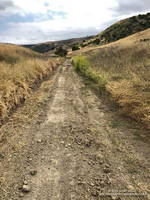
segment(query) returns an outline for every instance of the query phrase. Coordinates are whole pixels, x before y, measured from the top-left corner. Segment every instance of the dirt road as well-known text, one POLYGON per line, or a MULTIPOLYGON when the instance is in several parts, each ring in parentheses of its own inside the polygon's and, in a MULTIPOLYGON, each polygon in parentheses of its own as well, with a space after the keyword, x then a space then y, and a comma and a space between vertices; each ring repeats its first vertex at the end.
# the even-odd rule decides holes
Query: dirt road
POLYGON ((120 116, 118 109, 105 104, 85 85, 71 67, 67 67, 67 62, 59 68, 53 79, 45 82, 41 87, 12 117, 1 129, 0 138, 0 200, 16 200, 20 199, 29 200, 82 200, 109 199, 126 200, 136 199, 141 200, 150 198, 147 194, 150 190, 150 171, 149 164, 150 159, 149 155, 150 151, 149 146, 149 133, 136 124, 120 116))

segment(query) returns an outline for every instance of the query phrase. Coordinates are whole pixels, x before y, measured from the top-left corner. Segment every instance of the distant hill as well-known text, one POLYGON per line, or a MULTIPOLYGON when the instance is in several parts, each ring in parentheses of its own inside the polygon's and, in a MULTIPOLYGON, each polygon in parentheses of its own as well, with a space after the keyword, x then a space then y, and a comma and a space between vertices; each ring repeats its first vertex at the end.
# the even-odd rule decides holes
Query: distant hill
POLYGON ((140 31, 147 30, 145 29, 150 28, 150 13, 145 14, 131 17, 120 21, 116 23, 109 27, 105 30, 99 34, 97 35, 92 39, 87 42, 83 43, 82 46, 87 46, 91 44, 96 45, 112 42, 122 38, 124 38, 132 34, 136 33, 140 31))
POLYGON ((113 42, 122 38, 124 38, 132 34, 142 31, 147 30, 145 29, 150 28, 150 13, 145 14, 131 17, 120 21, 116 23, 109 27, 105 30, 99 34, 95 36, 92 36, 80 38, 76 38, 65 40, 50 42, 36 44, 30 45, 23 45, 23 46, 31 49, 40 53, 44 53, 53 54, 56 50, 57 48, 62 47, 66 49, 67 50, 71 50, 74 45, 79 47, 80 48, 84 47, 89 46, 104 44, 108 43, 113 42))
POLYGON ((66 49, 68 49, 73 48, 71 47, 75 44, 79 44, 87 41, 91 39, 92 38, 94 37, 92 36, 88 36, 86 37, 80 38, 76 38, 65 40, 50 42, 36 44, 34 45, 35 44, 31 45, 23 45, 23 46, 31 49, 40 53, 45 53, 50 51, 53 52, 57 49, 55 48, 62 47, 66 49))

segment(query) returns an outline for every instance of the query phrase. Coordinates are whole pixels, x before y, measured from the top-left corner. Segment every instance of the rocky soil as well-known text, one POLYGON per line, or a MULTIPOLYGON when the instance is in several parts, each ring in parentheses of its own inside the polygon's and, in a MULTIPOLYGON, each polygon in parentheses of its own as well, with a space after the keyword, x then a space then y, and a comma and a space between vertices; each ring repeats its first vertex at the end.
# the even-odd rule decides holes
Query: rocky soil
POLYGON ((112 200, 129 200, 133 199, 138 200, 148 200, 150 197, 148 193, 150 192, 150 152, 149 143, 150 141, 149 132, 145 130, 139 125, 129 119, 123 118, 115 106, 106 104, 91 91, 74 71, 71 65, 66 61, 58 70, 51 80, 45 81, 41 86, 24 105, 20 107, 7 123, 1 127, 0 134, 0 200, 17 200, 21 199, 26 200, 95 200, 99 199, 112 200))

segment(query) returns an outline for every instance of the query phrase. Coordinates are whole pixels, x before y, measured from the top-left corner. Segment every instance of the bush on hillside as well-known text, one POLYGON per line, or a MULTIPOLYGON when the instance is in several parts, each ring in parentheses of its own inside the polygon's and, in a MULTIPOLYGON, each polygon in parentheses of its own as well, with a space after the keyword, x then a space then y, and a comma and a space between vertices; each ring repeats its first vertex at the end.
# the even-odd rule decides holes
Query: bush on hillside
POLYGON ((55 52, 55 54, 59 56, 64 57, 67 55, 67 50, 61 47, 58 47, 55 52))
POLYGON ((86 47, 87 45, 88 44, 84 43, 79 46, 83 47, 86 47))
POLYGON ((98 45, 100 44, 100 39, 96 38, 97 39, 93 40, 93 44, 98 45))
POLYGON ((74 51, 81 49, 80 48, 76 43, 74 46, 73 44, 72 51, 74 51))

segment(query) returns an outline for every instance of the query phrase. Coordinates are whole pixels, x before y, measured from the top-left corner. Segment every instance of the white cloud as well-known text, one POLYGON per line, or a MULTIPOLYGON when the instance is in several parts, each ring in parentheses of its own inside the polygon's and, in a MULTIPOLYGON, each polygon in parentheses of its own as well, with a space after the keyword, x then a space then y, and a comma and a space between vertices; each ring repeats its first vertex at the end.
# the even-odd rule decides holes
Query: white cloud
POLYGON ((69 13, 70 15, 73 14, 73 15, 78 13, 77 12, 81 14, 81 13, 85 14, 86 13, 92 13, 93 15, 93 11, 97 13, 98 12, 104 11, 106 9, 111 8, 117 5, 116 0, 105 0, 105 2, 102 2, 98 0, 86 1, 88 0, 75 0, 77 1, 71 0, 38 0, 38 3, 37 0, 13 0, 13 1, 15 5, 20 7, 24 12, 39 13, 45 13, 47 10, 62 11, 69 13))
POLYGON ((118 4, 117 8, 116 9, 116 13, 119 14, 117 13, 124 14, 131 14, 136 13, 149 11, 150 9, 150 0, 131 0, 133 1, 127 0, 116 0, 118 4))
POLYGON ((9 24, 9 26, 8 30, 4 31, 1 32, 0 39, 3 42, 8 42, 18 44, 29 44, 38 43, 46 41, 62 40, 65 39, 77 37, 87 36, 95 34, 99 32, 99 29, 97 29, 93 27, 82 28, 78 28, 70 27, 69 30, 67 28, 61 27, 63 28, 60 27, 61 30, 58 30, 57 26, 52 28, 48 26, 49 22, 45 22, 44 24, 42 23, 25 23, 27 24, 21 23, 13 23, 9 24))
MULTIPOLYGON (((54 0, 38 0, 38 4, 36 0, 14 0, 14 4, 19 7, 20 7, 20 14, 24 15, 28 13, 36 14, 40 14, 47 15, 49 11, 65 13, 66 14, 66 18, 62 20, 59 18, 63 18, 59 16, 55 16, 53 22, 48 21, 52 26, 53 29, 54 25, 61 28, 62 26, 67 28, 71 26, 78 27, 97 26, 109 20, 112 16, 112 8, 116 8, 117 4, 115 0, 107 0, 103 3, 99 0, 94 0, 90 1, 84 0, 54 0)), ((43 22, 46 23, 48 22, 43 22)))
MULTIPOLYGON (((16 23, 8 23, 8 28, 6 32, 2 31, 0 35, 0 41, 5 41, 19 43, 28 43, 44 41, 49 40, 53 40, 64 39, 73 37, 84 36, 84 35, 97 33, 105 27, 105 25, 118 19, 122 18, 122 14, 128 16, 125 9, 123 9, 124 3, 120 3, 125 0, 106 0, 104 1, 96 0, 37 0, 0 0, 3 1, 9 1, 11 6, 12 7, 5 8, 5 13, 10 14, 15 13, 25 17, 30 14, 34 16, 34 20, 28 22, 16 23)), ((126 8, 130 7, 132 1, 126 0, 126 5, 126 8)), ((148 1, 150 0, 143 0, 148 1)))

